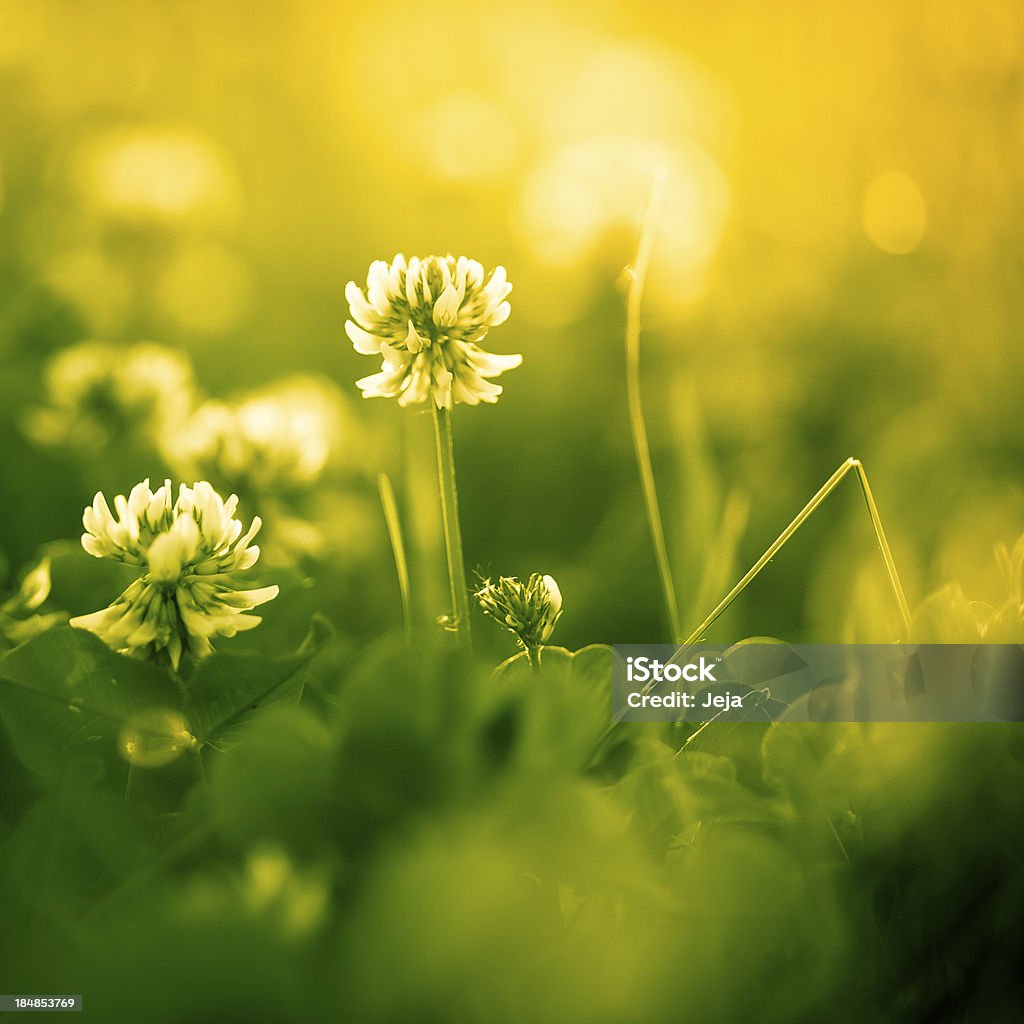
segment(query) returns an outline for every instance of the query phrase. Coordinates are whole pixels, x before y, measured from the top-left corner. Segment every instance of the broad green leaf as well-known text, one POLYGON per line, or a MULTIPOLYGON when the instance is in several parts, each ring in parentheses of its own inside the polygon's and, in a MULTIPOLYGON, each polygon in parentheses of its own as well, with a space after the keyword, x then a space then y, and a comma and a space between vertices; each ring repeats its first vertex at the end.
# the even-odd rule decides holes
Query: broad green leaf
POLYGON ((39 912, 65 921, 83 906, 118 884, 129 873, 144 866, 153 856, 122 796, 103 793, 88 787, 81 778, 71 774, 59 780, 52 793, 29 808, 0 851, 0 884, 6 913, 19 903, 26 913, 39 912))
POLYGON ((729 678, 741 681, 752 688, 769 681, 806 668, 806 663, 785 641, 765 636, 753 636, 740 641, 729 648, 724 655, 724 662, 729 678))
POLYGON ((328 640, 331 630, 325 619, 316 617, 309 637, 298 653, 273 657, 255 653, 217 652, 200 662, 188 682, 188 700, 183 710, 191 732, 198 740, 218 747, 231 739, 234 732, 252 716, 268 708, 296 704, 301 697, 305 679, 305 670, 319 649, 328 640))
MULTIPOLYGON (((574 652, 560 646, 546 646, 541 649, 540 659, 541 671, 565 670, 583 681, 589 680, 596 686, 606 686, 610 684, 612 668, 612 649, 606 645, 593 644, 574 652)), ((527 676, 535 672, 525 651, 520 652, 501 663, 494 671, 494 678, 501 681, 509 681, 518 677, 527 676)))
POLYGON ((210 794, 212 812, 224 835, 244 844, 269 838, 293 847, 315 845, 331 818, 330 808, 335 789, 336 738, 319 719, 301 707, 280 707, 258 717, 239 730, 237 744, 211 765, 210 794))
POLYGON ((534 670, 525 654, 517 655, 500 665, 491 679, 505 690, 507 703, 500 713, 509 748, 515 756, 538 766, 577 768, 581 766, 611 723, 611 685, 613 658, 611 647, 593 644, 575 653, 560 647, 543 647, 539 672, 534 670))
POLYGON ((736 764, 733 759, 688 749, 679 751, 659 741, 648 739, 639 743, 635 766, 616 786, 616 790, 630 809, 633 826, 650 852, 660 858, 670 850, 690 845, 699 831, 713 824, 730 823, 757 825, 771 822, 779 816, 778 800, 755 793, 738 779, 736 764))
POLYGON ((402 639, 387 638, 372 646, 347 674, 338 690, 335 728, 342 733, 338 786, 342 819, 355 842, 409 812, 419 812, 452 798, 452 794, 477 787, 487 770, 484 714, 494 701, 485 676, 449 644, 425 642, 409 648, 402 639))
POLYGON ((870 761, 866 748, 866 727, 858 723, 776 722, 767 729, 762 742, 763 778, 768 785, 782 792, 797 805, 840 808, 848 806, 853 793, 859 789, 870 761))
POLYGON ((131 718, 152 708, 175 706, 181 701, 169 677, 154 666, 115 653, 90 632, 62 627, 47 631, 6 654, 0 661, 0 712, 18 757, 29 767, 42 774, 53 774, 72 757, 107 754, 110 742, 131 718))
MULTIPOLYGON (((158 851, 147 838, 148 824, 121 795, 95 790, 75 767, 48 782, 47 794, 25 810, 0 848, 0 901, 6 926, 0 929, 0 974, 5 983, 21 978, 67 977, 77 990, 95 992, 92 986, 75 968, 83 951, 98 949, 96 918, 108 898, 123 887, 127 880, 146 877, 146 873, 158 862, 158 851)), ((154 905, 150 899, 128 919, 121 919, 134 936, 150 929, 144 918, 154 905)), ((94 1000, 93 1012, 100 1008, 94 1000)))

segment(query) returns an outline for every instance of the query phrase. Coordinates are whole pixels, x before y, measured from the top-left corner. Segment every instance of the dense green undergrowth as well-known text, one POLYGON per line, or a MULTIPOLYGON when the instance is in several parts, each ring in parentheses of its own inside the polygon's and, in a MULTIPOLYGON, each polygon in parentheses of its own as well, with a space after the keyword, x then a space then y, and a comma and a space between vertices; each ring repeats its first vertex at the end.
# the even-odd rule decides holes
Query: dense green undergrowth
POLYGON ((607 735, 611 658, 608 648, 545 648, 539 673, 521 653, 495 670, 451 649, 445 638, 383 638, 356 654, 315 621, 306 639, 287 621, 267 627, 262 650, 215 653, 185 679, 114 653, 87 632, 51 627, 0 659, 3 789, 0 798, 0 903, 4 908, 0 975, 9 991, 79 991, 96 1020, 395 1020, 582 1021, 723 1020, 1004 1020, 1023 884, 1020 823, 1024 805, 1024 740, 1017 726, 826 724, 623 725, 607 735))

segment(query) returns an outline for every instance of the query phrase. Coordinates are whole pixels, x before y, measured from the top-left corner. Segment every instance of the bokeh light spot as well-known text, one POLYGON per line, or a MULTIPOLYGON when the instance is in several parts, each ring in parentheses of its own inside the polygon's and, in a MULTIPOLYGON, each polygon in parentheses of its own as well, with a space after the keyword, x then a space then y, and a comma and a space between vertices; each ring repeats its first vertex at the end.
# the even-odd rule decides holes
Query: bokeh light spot
POLYGON ((419 150, 424 166, 443 182, 467 183, 496 177, 507 170, 517 155, 519 145, 515 124, 498 105, 479 93, 470 91, 450 93, 412 118, 408 135, 419 150))
POLYGON ((2 10, 2 30, 0 34, 0 68, 12 67, 30 58, 46 43, 48 36, 52 31, 53 20, 56 16, 53 5, 45 0, 28 0, 28 2, 4 2, 2 10))
POLYGON ((212 143, 193 133, 172 129, 146 128, 109 132, 87 142, 75 168, 79 183, 89 198, 112 214, 127 220, 173 220, 188 218, 195 221, 234 224, 240 213, 239 188, 223 156, 212 143))
POLYGON ((548 104, 543 124, 550 138, 568 140, 609 133, 622 133, 650 139, 692 138, 706 144, 728 140, 732 128, 731 104, 725 91, 695 62, 679 52, 655 44, 621 43, 599 49, 548 104))
POLYGON ((183 248, 167 267, 160 279, 157 291, 158 303, 163 311, 179 324, 200 333, 218 333, 235 327, 248 309, 251 296, 250 278, 247 269, 235 254, 224 247, 212 244, 197 244, 183 248))
POLYGON ((72 304, 85 321, 89 329, 97 335, 111 335, 118 331, 128 315, 132 300, 131 286, 121 269, 98 248, 84 248, 58 253, 46 269, 45 276, 47 282, 54 292, 72 304))
POLYGON ((868 185, 863 199, 863 224, 866 235, 877 248, 890 254, 903 255, 913 252, 921 242, 927 225, 928 215, 925 200, 916 182, 902 171, 889 171, 874 177, 868 185))
POLYGON ((651 270, 649 300, 668 308, 687 306, 704 292, 709 265, 721 241, 730 206, 730 192, 724 175, 712 157, 694 143, 663 144, 625 136, 602 136, 561 147, 537 164, 525 182, 521 196, 519 228, 538 261, 567 273, 587 273, 587 259, 615 229, 626 229, 632 236, 656 174, 664 171, 666 180, 656 239, 657 258, 651 270))
POLYGON ((173 762, 183 753, 197 746, 197 740, 189 731, 187 722, 181 714, 171 709, 152 709, 138 714, 124 725, 119 735, 119 748, 123 757, 137 767, 152 768, 162 767, 173 762))

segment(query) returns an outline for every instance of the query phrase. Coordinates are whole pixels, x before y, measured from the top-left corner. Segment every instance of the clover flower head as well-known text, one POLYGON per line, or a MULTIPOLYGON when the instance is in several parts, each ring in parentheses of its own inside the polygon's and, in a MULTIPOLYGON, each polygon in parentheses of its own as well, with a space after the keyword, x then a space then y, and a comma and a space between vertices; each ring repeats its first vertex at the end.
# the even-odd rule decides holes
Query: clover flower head
POLYGON ((171 464, 240 487, 246 492, 267 492, 308 488, 322 477, 341 429, 344 412, 340 395, 316 378, 296 378, 229 402, 213 400, 202 403, 183 424, 166 436, 162 445, 171 464))
POLYGON ((207 481, 181 486, 173 503, 170 480, 153 492, 147 479, 133 488, 128 497, 119 494, 114 500, 116 519, 100 491, 83 515, 83 548, 98 559, 106 557, 142 568, 144 572, 108 608, 70 620, 73 627, 91 630, 116 649, 129 654, 155 655, 165 651, 176 670, 185 651, 198 659, 213 651, 211 638, 254 628, 262 619, 245 613, 277 596, 278 586, 240 590, 238 576, 253 566, 259 558, 259 547, 251 543, 262 524, 258 516, 244 533, 242 521, 234 517, 238 499, 234 494, 225 501, 207 481))
POLYGON ((483 612, 515 635, 523 649, 534 650, 549 641, 562 611, 562 597, 557 584, 552 576, 533 573, 525 583, 514 577, 501 577, 495 582, 484 578, 474 595, 483 612))
POLYGON ((30 411, 25 421, 25 430, 32 439, 44 444, 71 444, 81 448, 102 447, 115 437, 130 432, 153 438, 185 417, 193 401, 194 381, 190 362, 181 352, 152 342, 141 342, 127 347, 94 340, 83 342, 58 352, 49 362, 45 371, 46 404, 30 411))
POLYGON ((118 495, 114 498, 115 518, 102 492, 96 492, 92 505, 84 509, 82 545, 87 552, 97 558, 109 558, 133 565, 145 566, 148 547, 158 535, 169 528, 174 518, 170 481, 152 492, 148 478, 132 489, 128 496, 118 495))
POLYGON ((358 353, 383 356, 381 372, 356 381, 365 397, 396 397, 400 405, 420 404, 432 399, 438 408, 450 409, 454 403, 495 403, 503 389, 488 379, 521 365, 522 355, 498 355, 484 351, 478 344, 492 328, 505 322, 511 312, 507 297, 511 290, 504 268, 498 265, 488 277, 479 262, 462 257, 406 258, 399 253, 391 263, 376 260, 369 269, 365 291, 350 281, 345 290, 352 318, 346 322, 346 332, 358 353))

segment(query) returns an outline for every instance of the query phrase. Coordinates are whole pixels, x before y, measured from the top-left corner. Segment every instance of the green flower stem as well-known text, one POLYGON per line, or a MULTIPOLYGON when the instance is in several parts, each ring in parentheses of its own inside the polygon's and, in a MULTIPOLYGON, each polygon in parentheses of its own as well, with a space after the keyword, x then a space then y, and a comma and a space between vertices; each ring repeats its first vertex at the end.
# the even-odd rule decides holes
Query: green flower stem
POLYGON ((677 643, 682 635, 676 592, 668 556, 651 457, 640 385, 640 317, 642 297, 653 244, 658 211, 665 182, 663 174, 659 174, 653 187, 643 222, 635 260, 629 272, 626 335, 626 386, 630 426, 646 512, 657 565, 667 620, 673 641, 677 643))
POLYGON ((469 611, 469 596, 466 577, 458 504, 451 420, 451 412, 432 403, 434 422, 440 495, 450 588, 453 625, 458 645, 464 648, 471 647, 471 627, 469 611))
POLYGON ((541 647, 526 647, 526 652, 533 671, 538 674, 541 670, 541 647))

